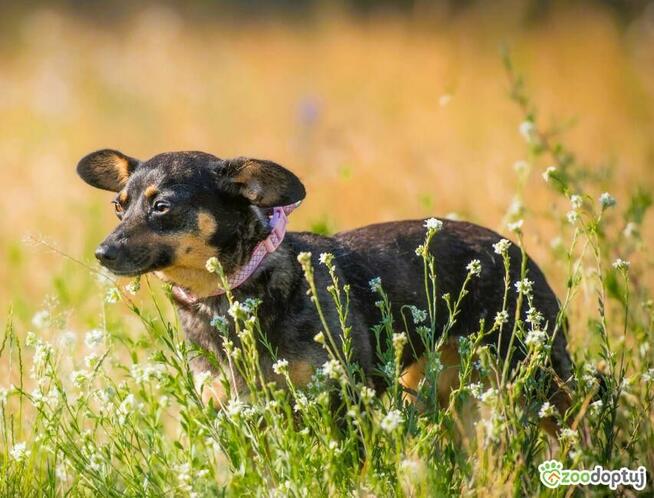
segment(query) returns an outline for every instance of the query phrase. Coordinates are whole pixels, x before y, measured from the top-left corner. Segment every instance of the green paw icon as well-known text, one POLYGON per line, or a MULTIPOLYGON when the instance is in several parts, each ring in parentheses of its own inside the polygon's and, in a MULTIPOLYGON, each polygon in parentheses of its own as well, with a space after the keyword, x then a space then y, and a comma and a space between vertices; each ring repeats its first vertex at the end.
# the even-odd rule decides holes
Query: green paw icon
POLYGON ((538 470, 539 468, 541 482, 548 488, 557 488, 562 478, 562 474, 563 464, 556 460, 547 460, 539 465, 538 470))

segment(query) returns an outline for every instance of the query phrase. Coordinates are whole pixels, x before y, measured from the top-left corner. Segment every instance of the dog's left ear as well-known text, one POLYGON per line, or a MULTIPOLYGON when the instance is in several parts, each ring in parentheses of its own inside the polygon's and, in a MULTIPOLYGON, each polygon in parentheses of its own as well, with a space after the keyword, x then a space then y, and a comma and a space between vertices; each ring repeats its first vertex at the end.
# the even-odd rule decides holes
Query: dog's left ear
POLYGON ((232 184, 237 187, 239 194, 246 198, 252 205, 265 208, 288 205, 303 200, 306 194, 304 186, 297 176, 285 168, 270 161, 240 157, 240 158, 225 160, 223 172, 229 179, 232 184))
POLYGON ((80 160, 77 166, 77 172, 82 179, 89 184, 94 187, 115 192, 120 191, 125 185, 129 177, 141 162, 116 150, 104 149, 89 154, 80 160))

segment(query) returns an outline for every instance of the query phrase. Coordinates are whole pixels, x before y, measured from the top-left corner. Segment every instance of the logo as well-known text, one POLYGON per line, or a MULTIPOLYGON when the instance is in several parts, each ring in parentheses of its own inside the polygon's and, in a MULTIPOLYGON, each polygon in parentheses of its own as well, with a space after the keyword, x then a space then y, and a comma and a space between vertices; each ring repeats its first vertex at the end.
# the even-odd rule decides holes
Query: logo
POLYGON ((547 460, 539 465, 540 479, 545 486, 551 489, 561 486, 576 485, 601 485, 608 486, 611 490, 615 490, 619 485, 630 486, 637 490, 642 490, 646 487, 647 473, 646 468, 642 466, 634 470, 624 467, 618 470, 605 469, 600 465, 595 466, 592 470, 578 470, 564 469, 562 463, 557 460, 547 460))
POLYGON ((556 460, 547 460, 539 465, 540 479, 545 486, 553 489, 558 487, 562 479, 563 464, 556 460))

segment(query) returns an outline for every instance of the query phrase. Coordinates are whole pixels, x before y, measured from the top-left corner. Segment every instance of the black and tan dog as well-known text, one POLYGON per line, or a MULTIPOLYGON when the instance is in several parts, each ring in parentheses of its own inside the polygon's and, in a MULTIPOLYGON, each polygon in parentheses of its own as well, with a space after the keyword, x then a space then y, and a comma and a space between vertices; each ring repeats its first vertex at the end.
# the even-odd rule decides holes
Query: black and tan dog
MULTIPOLYGON (((268 240, 271 230, 269 220, 274 208, 291 205, 305 198, 305 188, 294 174, 273 162, 242 158, 223 160, 203 152, 178 152, 161 154, 143 162, 113 150, 101 150, 85 156, 76 167, 80 176, 92 186, 118 193, 114 201, 120 224, 97 249, 96 256, 102 265, 118 275, 133 276, 153 272, 174 285, 174 294, 185 333, 191 342, 222 357, 221 339, 210 323, 213 317, 227 313, 226 296, 216 295, 217 276, 207 271, 204 263, 215 255, 222 264, 227 275, 233 275, 246 266, 261 243, 268 240)), ((379 276, 398 317, 400 305, 412 304, 426 310, 422 260, 414 252, 425 239, 424 221, 403 221, 372 225, 327 237, 305 232, 288 232, 280 245, 268 251, 251 275, 232 291, 238 301, 252 296, 262 300, 258 314, 269 343, 276 349, 278 358, 287 359, 291 378, 298 386, 308 383, 314 371, 328 359, 325 349, 313 339, 322 326, 307 293, 307 284, 296 258, 300 252, 333 253, 341 282, 351 286, 351 306, 348 319, 352 329, 354 358, 380 393, 386 384, 373 374, 377 365, 375 337, 369 330, 380 318, 368 281, 379 276)), ((451 337, 464 336, 478 330, 482 317, 490 324, 502 308, 504 269, 502 258, 494 253, 492 245, 500 240, 499 234, 466 222, 443 220, 443 228, 433 239, 430 250, 435 255, 440 294, 458 295, 467 273, 466 267, 473 258, 481 261, 481 275, 470 282, 458 319, 450 333, 451 337)), ((533 281, 533 305, 543 314, 551 335, 559 310, 558 301, 535 262, 527 261, 528 278, 533 281)), ((408 331, 413 348, 405 348, 405 384, 414 390, 420 376, 420 358, 425 350, 414 329, 408 331)), ((561 380, 569 379, 573 373, 564 335, 558 330, 551 348, 551 363, 561 380)), ((315 264, 315 276, 322 303, 330 302, 326 290, 329 280, 324 266, 315 264)), ((521 252, 514 246, 510 247, 512 283, 520 279, 521 252)), ((263 373, 275 379, 269 354, 263 348, 260 356, 263 373)), ((512 330, 516 301, 515 292, 509 293, 507 330, 512 330)), ((336 311, 326 306, 326 318, 333 332, 339 330, 336 311)), ((457 377, 450 375, 438 397, 446 397, 457 377)), ((448 310, 438 310, 437 330, 442 330, 448 310)), ((506 357, 510 334, 505 334, 498 354, 506 357)), ((199 357, 194 368, 200 372, 211 368, 207 361, 199 357)), ((456 348, 444 352, 444 358, 456 358, 456 348)), ((522 347, 516 347, 516 362, 525 355, 522 347)), ((498 337, 489 335, 489 344, 495 344, 498 337)))

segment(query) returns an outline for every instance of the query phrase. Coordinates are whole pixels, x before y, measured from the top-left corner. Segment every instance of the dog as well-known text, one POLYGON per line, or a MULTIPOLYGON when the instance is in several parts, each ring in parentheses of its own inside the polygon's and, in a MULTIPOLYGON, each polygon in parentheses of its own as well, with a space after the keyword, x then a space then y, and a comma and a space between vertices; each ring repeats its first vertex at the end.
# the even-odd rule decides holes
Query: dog
MULTIPOLYGON (((207 271, 206 261, 215 256, 220 261, 236 300, 243 302, 248 296, 260 299, 258 316, 267 341, 279 357, 288 361, 288 373, 295 386, 306 386, 329 357, 326 349, 313 339, 323 327, 307 289, 308 285, 297 258, 300 253, 311 252, 319 302, 330 303, 327 287, 331 282, 327 269, 316 260, 320 253, 333 253, 338 279, 351 287, 348 324, 351 328, 352 360, 359 365, 369 383, 381 395, 387 387, 379 372, 378 348, 386 348, 386 339, 379 346, 371 329, 381 318, 369 282, 379 278, 391 304, 395 324, 401 324, 400 306, 409 304, 427 310, 422 258, 416 256, 416 248, 425 241, 425 221, 421 220, 375 224, 326 237, 309 232, 285 232, 286 217, 305 197, 305 187, 295 174, 274 162, 249 158, 223 159, 201 152, 173 152, 160 154, 142 162, 115 150, 104 149, 85 156, 77 166, 78 175, 91 186, 117 193, 113 201, 120 224, 98 247, 95 254, 101 265, 117 275, 136 276, 151 272, 172 285, 172 293, 187 340, 226 362, 221 337, 211 323, 214 317, 227 314, 228 302, 215 274, 207 271)), ((503 305, 505 271, 503 257, 493 252, 493 245, 502 239, 496 232, 470 223, 445 219, 427 249, 434 255, 438 282, 436 331, 443 331, 449 315, 442 294, 459 295, 472 259, 481 261, 481 274, 470 280, 457 319, 448 333, 454 339, 476 332, 482 319, 491 324, 503 305)), ((538 266, 529 258, 526 262, 527 277, 533 282, 533 306, 542 313, 548 334, 552 336, 560 309, 557 299, 538 266)), ((402 381, 408 392, 415 393, 423 373, 425 347, 414 326, 409 324, 408 339, 411 346, 404 348, 402 381)), ((513 364, 525 358, 525 348, 510 340, 518 296, 512 287, 507 294, 507 320, 497 353, 506 358, 511 343, 513 364)), ((550 349, 551 365, 561 381, 571 379, 573 369, 562 330, 557 330, 550 349)), ((514 245, 509 246, 511 288, 521 277, 521 250, 514 245)), ((259 354, 261 371, 268 380, 280 380, 273 370, 274 357, 263 346, 259 354)), ((438 399, 445 400, 458 381, 458 375, 450 373, 439 378, 438 399)), ((217 381, 203 393, 206 402, 212 398, 219 405, 226 401, 224 391, 217 381)), ((335 335, 340 329, 337 313, 333 306, 324 306, 325 320, 335 335)), ((195 372, 218 372, 204 356, 197 356, 191 365, 195 372)), ((443 358, 453 365, 457 360, 456 340, 444 343, 443 358)), ((560 411, 567 409, 561 390, 554 386, 550 393, 560 411)), ((245 390, 244 381, 235 374, 232 389, 245 390)), ((496 345, 499 337, 495 332, 485 339, 487 344, 496 345)), ((526 320, 526 305, 521 312, 526 320)))

